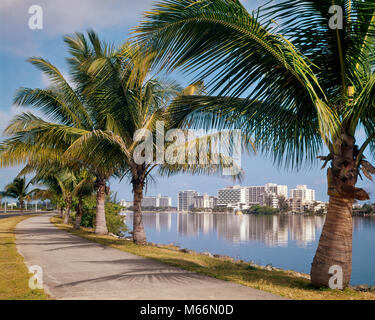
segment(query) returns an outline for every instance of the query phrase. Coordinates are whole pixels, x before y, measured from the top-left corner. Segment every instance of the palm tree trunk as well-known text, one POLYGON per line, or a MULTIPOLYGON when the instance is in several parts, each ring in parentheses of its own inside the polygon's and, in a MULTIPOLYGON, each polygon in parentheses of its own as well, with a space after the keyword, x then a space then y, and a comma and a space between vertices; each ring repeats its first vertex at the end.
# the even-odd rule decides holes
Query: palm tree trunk
POLYGON ((363 200, 369 199, 368 194, 362 189, 355 187, 359 172, 355 159, 357 147, 353 136, 343 133, 340 139, 340 148, 336 154, 331 155, 332 165, 327 171, 328 193, 330 197, 328 210, 325 222, 311 269, 311 282, 314 286, 321 287, 329 287, 331 278, 343 278, 338 280, 337 285, 342 279, 342 289, 349 285, 352 267, 352 207, 354 199, 363 200), (339 270, 340 267, 342 271, 342 276, 339 270))
POLYGON ((69 195, 69 197, 67 197, 66 202, 66 207, 64 219, 64 224, 68 224, 69 223, 71 207, 72 203, 72 199, 69 195))
POLYGON ((107 225, 106 224, 105 207, 106 185, 106 179, 99 179, 97 183, 97 187, 96 206, 96 220, 95 233, 100 235, 104 235, 108 233, 107 225))
POLYGON ((24 207, 24 201, 22 200, 20 200, 20 205, 21 209, 20 207, 21 211, 23 211, 24 207))
POLYGON ((146 236, 142 219, 142 215, 141 204, 143 196, 143 183, 138 181, 134 181, 133 184, 134 201, 133 206, 133 241, 137 244, 145 244, 146 242, 146 236))
POLYGON ((329 286, 329 280, 334 275, 329 273, 329 269, 333 266, 339 266, 342 270, 342 284, 344 289, 349 284, 352 270, 352 211, 353 199, 347 199, 340 197, 331 196, 329 200, 329 204, 325 222, 319 242, 318 248, 313 261, 311 271, 311 283, 315 286, 320 287, 325 286, 329 286))
POLYGON ((83 201, 82 197, 79 197, 78 200, 77 208, 76 212, 76 216, 74 228, 78 230, 79 229, 80 229, 82 217, 83 211, 83 201))

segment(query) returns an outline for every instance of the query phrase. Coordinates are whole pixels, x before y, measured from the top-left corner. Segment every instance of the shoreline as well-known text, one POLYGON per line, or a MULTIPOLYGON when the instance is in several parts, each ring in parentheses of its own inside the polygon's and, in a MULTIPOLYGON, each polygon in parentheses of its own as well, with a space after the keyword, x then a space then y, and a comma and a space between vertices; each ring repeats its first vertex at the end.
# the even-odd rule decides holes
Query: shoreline
POLYGON ((215 256, 207 252, 198 253, 194 251, 185 248, 181 249, 171 245, 164 245, 148 243, 144 245, 137 245, 127 239, 123 239, 107 235, 103 236, 96 235, 92 229, 88 228, 81 228, 81 230, 74 230, 72 225, 64 225, 59 217, 52 217, 51 222, 59 228, 91 241, 117 249, 135 254, 139 256, 150 258, 182 269, 199 273, 223 280, 230 281, 264 291, 280 295, 287 298, 300 300, 304 299, 309 300, 323 300, 364 299, 375 300, 375 292, 361 292, 348 287, 344 290, 321 289, 312 287, 305 274, 300 273, 290 270, 283 270, 270 266, 263 267, 247 262, 220 255, 215 256))

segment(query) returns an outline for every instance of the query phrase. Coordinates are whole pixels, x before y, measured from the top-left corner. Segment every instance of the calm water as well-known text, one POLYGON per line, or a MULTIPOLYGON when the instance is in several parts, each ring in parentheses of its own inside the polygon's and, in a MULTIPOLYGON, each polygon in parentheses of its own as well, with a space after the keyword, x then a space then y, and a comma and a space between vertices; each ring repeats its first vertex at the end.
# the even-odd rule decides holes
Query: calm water
MULTIPOLYGON (((325 217, 295 215, 279 216, 268 216, 220 214, 145 213, 143 218, 148 241, 163 244, 171 243, 200 252, 207 251, 253 262, 262 265, 272 264, 273 266, 308 273, 319 239, 325 217)), ((353 258, 352 285, 363 284, 375 285, 375 217, 353 217, 353 258)), ((132 214, 127 213, 126 224, 132 228, 132 214)))

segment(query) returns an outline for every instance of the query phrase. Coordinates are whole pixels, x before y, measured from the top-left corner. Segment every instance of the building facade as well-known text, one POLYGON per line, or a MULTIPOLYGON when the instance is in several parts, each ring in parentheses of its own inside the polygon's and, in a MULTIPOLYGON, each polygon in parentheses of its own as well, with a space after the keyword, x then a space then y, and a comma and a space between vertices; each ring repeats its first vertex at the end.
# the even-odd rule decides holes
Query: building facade
POLYGON ((131 207, 133 207, 133 201, 121 200, 120 202, 120 206, 128 208, 131 207))
POLYGON ((246 203, 246 188, 238 185, 237 186, 227 187, 223 189, 218 190, 218 205, 220 206, 235 207, 243 205, 247 204, 246 203))
POLYGON ((259 204, 260 205, 268 205, 274 208, 278 208, 278 196, 284 196, 286 200, 288 197, 288 187, 285 185, 279 185, 272 183, 268 183, 263 186, 250 186, 244 187, 246 190, 246 204, 250 206, 259 204))
POLYGON ((193 209, 194 207, 195 201, 195 197, 199 195, 196 191, 192 190, 188 190, 184 191, 181 191, 178 193, 177 204, 178 211, 185 212, 187 212, 193 209))
POLYGON ((172 198, 167 196, 161 196, 161 194, 156 195, 158 196, 144 196, 141 203, 142 207, 151 207, 164 208, 171 207, 172 205, 172 198))
POLYGON ((315 201, 315 190, 311 189, 308 189, 306 185, 297 185, 297 187, 296 188, 291 190, 290 198, 296 199, 300 199, 306 201, 311 201, 309 202, 315 201))
POLYGON ((212 209, 217 206, 217 197, 211 196, 205 193, 206 194, 200 195, 198 195, 194 197, 194 208, 201 209, 208 209, 208 208, 212 209))

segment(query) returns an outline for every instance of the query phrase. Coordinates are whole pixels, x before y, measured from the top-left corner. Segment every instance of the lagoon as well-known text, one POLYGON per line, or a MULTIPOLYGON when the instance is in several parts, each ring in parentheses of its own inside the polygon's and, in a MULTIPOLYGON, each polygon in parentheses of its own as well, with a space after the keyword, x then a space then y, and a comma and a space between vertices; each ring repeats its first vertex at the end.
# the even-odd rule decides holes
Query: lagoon
MULTIPOLYGON (((324 222, 325 216, 310 216, 293 214, 283 215, 244 215, 205 213, 143 213, 143 220, 148 241, 163 244, 173 244, 200 252, 208 251, 214 254, 228 255, 234 258, 253 262, 260 265, 270 264, 276 267, 305 273, 309 273, 312 260, 317 246, 324 222)), ((375 285, 375 217, 362 217, 354 216, 353 221, 353 268, 351 281, 352 285, 364 284, 375 285)), ((126 225, 132 229, 132 213, 126 213, 126 225)))

